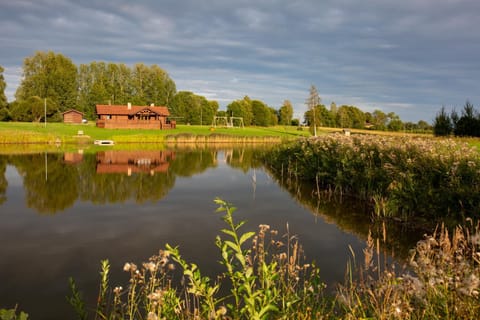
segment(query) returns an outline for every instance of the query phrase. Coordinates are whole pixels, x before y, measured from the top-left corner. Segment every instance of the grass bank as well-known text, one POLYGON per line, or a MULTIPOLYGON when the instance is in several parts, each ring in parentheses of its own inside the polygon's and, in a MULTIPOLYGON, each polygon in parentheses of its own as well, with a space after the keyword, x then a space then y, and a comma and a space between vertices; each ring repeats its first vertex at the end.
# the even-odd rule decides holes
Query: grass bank
POLYGON ((405 220, 412 217, 429 219, 442 218, 462 219, 466 217, 478 217, 480 210, 480 154, 477 149, 467 144, 449 139, 363 135, 345 136, 337 134, 303 140, 281 145, 272 152, 267 153, 264 160, 277 175, 308 181, 317 186, 319 191, 357 197, 372 204, 374 215, 380 217, 395 217, 405 220))
POLYGON ((307 129, 299 131, 296 127, 287 126, 265 127, 227 128, 212 128, 208 126, 197 126, 179 125, 175 130, 149 130, 127 129, 107 129, 97 128, 93 123, 81 124, 47 123, 46 127, 43 123, 5 122, 0 122, 0 144, 21 144, 34 143, 53 144, 91 144, 95 140, 112 140, 116 143, 163 143, 167 141, 176 143, 197 141, 230 142, 244 141, 248 142, 259 141, 263 142, 271 140, 282 141, 310 135, 307 129))

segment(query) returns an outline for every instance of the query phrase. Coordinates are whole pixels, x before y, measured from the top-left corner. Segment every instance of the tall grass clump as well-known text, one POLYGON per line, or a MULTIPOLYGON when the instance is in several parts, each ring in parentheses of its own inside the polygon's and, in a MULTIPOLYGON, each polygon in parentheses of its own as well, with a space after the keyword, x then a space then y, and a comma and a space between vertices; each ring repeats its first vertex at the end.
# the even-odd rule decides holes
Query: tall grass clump
POLYGON ((411 216, 430 218, 440 216, 444 218, 462 218, 466 216, 477 216, 480 211, 480 154, 476 149, 449 139, 440 140, 414 137, 406 137, 359 135, 347 136, 336 134, 301 140, 293 143, 282 145, 265 155, 264 159, 268 167, 279 175, 315 183, 322 189, 341 195, 347 194, 371 203, 375 214, 381 216, 395 216, 399 218, 407 218, 411 216))
POLYGON ((349 264, 346 283, 337 289, 337 307, 343 319, 480 319, 480 225, 468 220, 464 226, 457 226, 451 233, 442 225, 433 234, 418 242, 411 254, 408 271, 398 272, 393 265, 380 262, 380 241, 376 241, 369 236, 364 251, 365 260, 363 264, 354 268, 349 264))

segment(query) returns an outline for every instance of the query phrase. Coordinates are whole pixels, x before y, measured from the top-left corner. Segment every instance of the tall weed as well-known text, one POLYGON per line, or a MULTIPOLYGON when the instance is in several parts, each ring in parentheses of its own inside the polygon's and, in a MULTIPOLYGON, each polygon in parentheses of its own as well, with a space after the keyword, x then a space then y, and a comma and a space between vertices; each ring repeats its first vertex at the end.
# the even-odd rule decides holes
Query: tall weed
POLYGON ((436 217, 451 218, 476 217, 480 211, 480 152, 464 143, 460 143, 446 139, 441 140, 415 137, 395 137, 362 135, 346 136, 337 134, 300 140, 296 142, 279 146, 275 149, 266 153, 264 159, 267 166, 279 175, 312 182, 324 190, 330 190, 340 195, 347 194, 371 203, 376 216, 385 215, 404 219, 413 216, 430 219, 436 217))

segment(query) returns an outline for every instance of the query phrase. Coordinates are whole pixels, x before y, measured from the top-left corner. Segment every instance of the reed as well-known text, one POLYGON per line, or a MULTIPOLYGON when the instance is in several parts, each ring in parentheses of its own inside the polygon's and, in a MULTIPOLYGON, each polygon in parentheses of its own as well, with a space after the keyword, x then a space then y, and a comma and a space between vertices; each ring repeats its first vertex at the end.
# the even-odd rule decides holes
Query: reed
POLYGON ((394 217, 404 219, 411 217, 436 218, 461 218, 465 216, 477 217, 480 210, 480 152, 467 144, 447 139, 440 140, 431 138, 360 135, 346 136, 336 134, 314 138, 306 139, 291 143, 279 145, 277 149, 265 154, 264 161, 271 170, 286 177, 294 176, 298 179, 308 181, 325 190, 333 190, 336 194, 353 196, 372 204, 374 216, 381 217, 394 217))
POLYGON ((417 243, 410 256, 408 267, 401 270, 396 270, 396 265, 387 265, 385 258, 381 259, 381 244, 386 239, 374 239, 369 235, 364 253, 365 260, 363 265, 347 268, 347 282, 337 290, 337 307, 343 319, 478 319, 480 315, 480 231, 480 225, 469 219, 464 226, 458 226, 449 232, 443 224, 432 234, 417 243), (361 280, 354 281, 354 277, 361 280))

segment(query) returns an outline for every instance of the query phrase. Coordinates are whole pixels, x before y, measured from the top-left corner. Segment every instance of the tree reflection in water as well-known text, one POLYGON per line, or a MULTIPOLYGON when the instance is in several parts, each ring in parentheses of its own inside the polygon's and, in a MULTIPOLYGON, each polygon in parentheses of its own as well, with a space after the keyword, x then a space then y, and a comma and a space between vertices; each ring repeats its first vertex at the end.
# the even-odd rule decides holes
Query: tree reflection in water
MULTIPOLYGON (((11 165, 16 168, 23 180, 23 184, 26 194, 26 205, 42 214, 54 214, 62 211, 74 205, 77 200, 88 201, 97 204, 125 202, 131 199, 137 203, 160 200, 174 187, 176 177, 190 177, 217 166, 217 150, 208 148, 200 149, 183 150, 179 152, 172 150, 162 150, 152 151, 148 150, 124 151, 107 150, 96 153, 71 152, 42 154, 42 153, 0 156, 0 204, 6 200, 6 191, 8 184, 5 174, 7 165, 11 165)), ((260 162, 254 160, 254 153, 252 149, 232 149, 225 152, 225 160, 230 166, 240 169, 244 172, 248 171, 253 165, 260 166, 260 162)))

